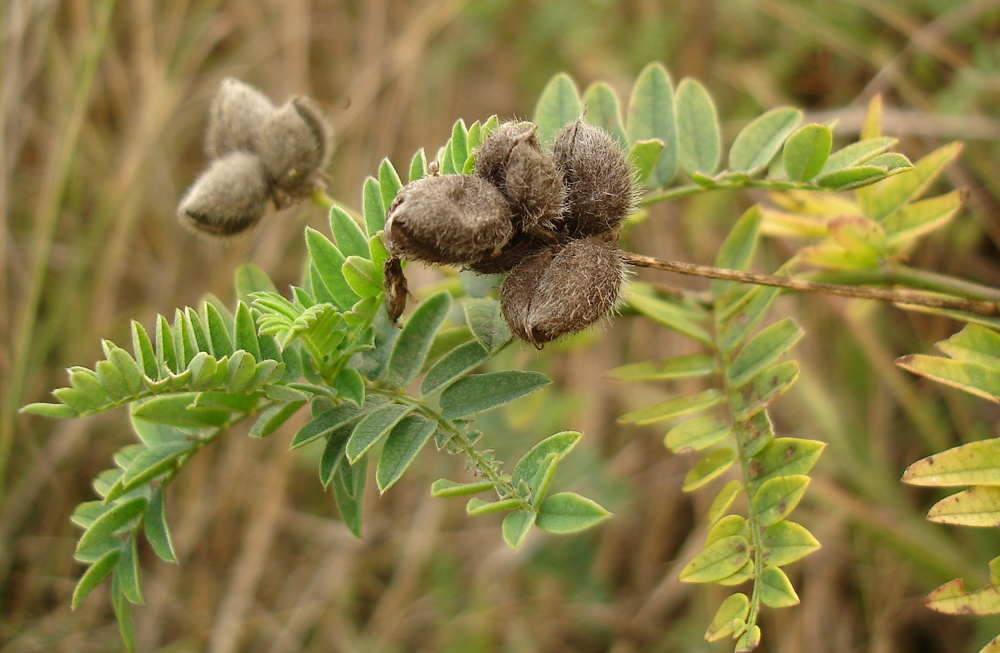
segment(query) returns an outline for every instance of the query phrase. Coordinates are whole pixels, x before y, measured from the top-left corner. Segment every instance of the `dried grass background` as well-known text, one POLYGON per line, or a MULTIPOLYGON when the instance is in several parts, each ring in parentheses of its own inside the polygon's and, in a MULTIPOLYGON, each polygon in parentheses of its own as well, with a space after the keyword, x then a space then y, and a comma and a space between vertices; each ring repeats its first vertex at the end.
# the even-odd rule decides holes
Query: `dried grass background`
MULTIPOLYGON (((253 260, 285 287, 299 275, 304 224, 324 228, 324 212, 308 206, 270 214, 251 234, 223 243, 190 235, 173 218, 177 200, 205 163, 201 137, 209 100, 223 76, 238 76, 277 100, 304 93, 327 105, 339 142, 329 173, 329 193, 357 207, 362 181, 386 155, 402 168, 421 145, 434 153, 457 118, 528 117, 546 79, 564 69, 584 85, 605 78, 625 97, 634 76, 649 60, 663 60, 676 79, 695 74, 713 91, 731 137, 743 120, 782 103, 801 105, 822 119, 840 115, 842 134, 857 133, 861 108, 875 91, 887 98, 887 127, 912 159, 956 137, 970 142, 948 181, 973 191, 960 220, 915 253, 915 264, 1000 286, 1000 3, 995 0, 673 0, 364 0, 177 0, 5 0, 1 6, 0 117, 0 647, 5 652, 122 650, 105 589, 72 613, 68 601, 82 568, 71 559, 77 533, 67 519, 76 503, 94 498, 89 482, 131 437, 124 412, 64 423, 17 415, 16 408, 65 383, 65 367, 98 359, 101 337, 126 345, 130 317, 146 324, 211 292, 231 302, 235 266, 253 260)), ((332 497, 321 490, 310 452, 287 453, 290 427, 260 443, 233 431, 196 457, 167 494, 180 565, 166 565, 141 548, 147 605, 134 609, 140 651, 615 651, 730 651, 700 639, 724 592, 677 583, 676 573, 704 542, 699 520, 711 496, 682 496, 680 484, 692 460, 667 454, 660 429, 621 428, 614 417, 639 404, 693 389, 685 384, 625 388, 604 377, 618 363, 690 352, 691 344, 648 323, 622 318, 605 334, 571 348, 509 352, 505 363, 543 369, 557 379, 555 390, 483 420, 491 442, 508 461, 557 429, 583 429, 586 438, 565 466, 565 479, 614 510, 616 517, 592 532, 571 539, 534 534, 519 553, 503 546, 497 518, 466 518, 461 501, 431 499, 427 485, 437 476, 461 477, 462 462, 427 450, 407 476, 382 499, 368 488, 364 539, 354 539, 338 520, 332 497)), ((997 619, 941 617, 921 607, 922 596, 956 575, 978 586, 1000 545, 996 532, 937 528, 921 518, 935 495, 902 488, 897 479, 908 462, 966 439, 998 436, 996 407, 909 377, 890 363, 957 330, 955 325, 878 306, 812 298, 785 298, 777 310, 795 315, 808 334, 796 353, 803 375, 774 411, 781 432, 830 442, 797 519, 811 528, 825 547, 790 569, 803 604, 766 614, 764 652, 972 652, 1000 630, 997 619)), ((706 263, 749 198, 724 192, 665 207, 632 233, 628 245, 646 254, 706 263)), ((670 285, 703 286, 663 275, 649 278, 670 285)), ((776 266, 783 251, 779 242, 768 251, 776 266)))

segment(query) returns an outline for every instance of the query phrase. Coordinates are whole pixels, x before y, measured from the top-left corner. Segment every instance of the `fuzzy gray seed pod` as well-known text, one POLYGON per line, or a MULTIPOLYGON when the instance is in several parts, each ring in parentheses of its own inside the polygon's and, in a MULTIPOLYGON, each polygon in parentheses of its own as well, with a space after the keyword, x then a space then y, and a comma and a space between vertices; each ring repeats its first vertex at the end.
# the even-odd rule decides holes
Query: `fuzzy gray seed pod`
POLYGON ((486 138, 476 153, 475 174, 499 188, 511 205, 517 227, 525 232, 539 234, 556 230, 561 222, 566 199, 566 191, 563 181, 563 175, 550 156, 542 151, 535 134, 536 127, 530 123, 507 122, 501 125, 486 138))
POLYGON ((576 238, 613 233, 616 240, 618 230, 629 214, 634 211, 637 199, 634 172, 621 149, 609 134, 598 128, 584 123, 582 116, 558 133, 553 148, 553 157, 557 166, 562 170, 567 190, 567 212, 565 217, 570 236, 576 238))
POLYGON ((550 247, 525 259, 510 272, 501 289, 501 309, 513 333, 538 348, 546 343, 568 334, 584 330, 609 313, 617 304, 621 286, 626 277, 624 263, 616 246, 598 238, 585 238, 550 247))
POLYGON ((257 135, 257 149, 275 192, 275 202, 279 207, 288 203, 288 198, 298 198, 308 196, 315 186, 317 173, 326 165, 332 151, 332 129, 314 103, 305 97, 297 97, 284 104, 260 129, 257 135))
POLYGON ((258 222, 264 214, 270 193, 263 165, 258 157, 246 152, 234 151, 214 161, 191 186, 179 204, 178 217, 183 223, 203 232, 220 236, 234 235, 249 228, 258 222))
POLYGON ((551 245, 553 243, 526 234, 518 231, 514 236, 500 251, 487 256, 481 259, 467 264, 468 269, 481 274, 496 274, 508 272, 529 256, 551 245))
POLYGON ((488 257, 500 252, 514 234, 510 208, 501 193, 492 185, 480 178, 469 175, 445 175, 426 177, 410 183, 401 189, 389 208, 385 231, 385 246, 391 254, 410 260, 420 260, 432 263, 465 264, 488 257))
POLYGON ((264 94, 254 87, 232 77, 227 77, 222 82, 211 104, 206 132, 205 150, 209 158, 214 159, 234 151, 240 150, 252 153, 256 152, 256 133, 276 113, 276 108, 264 94))

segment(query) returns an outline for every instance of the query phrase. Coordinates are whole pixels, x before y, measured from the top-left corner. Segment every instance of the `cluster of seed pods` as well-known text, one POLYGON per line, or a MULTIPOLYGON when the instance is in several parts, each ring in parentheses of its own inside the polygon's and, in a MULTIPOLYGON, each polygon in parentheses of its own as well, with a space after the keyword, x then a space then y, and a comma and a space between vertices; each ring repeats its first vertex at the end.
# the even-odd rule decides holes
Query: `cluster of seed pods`
POLYGON ((385 232, 386 247, 392 256, 386 264, 386 303, 393 321, 403 311, 406 290, 398 258, 462 266, 480 273, 508 273, 500 291, 501 309, 513 333, 535 347, 584 329, 608 314, 616 304, 626 272, 617 244, 622 224, 636 206, 635 176, 621 149, 607 133, 584 122, 582 116, 557 134, 551 154, 544 152, 537 139, 534 124, 510 121, 499 126, 477 149, 474 175, 432 175, 405 185, 389 208, 385 232))
POLYGON ((281 209, 297 199, 308 197, 316 186, 321 171, 328 162, 332 151, 332 128, 315 103, 304 97, 296 97, 277 108, 260 90, 233 78, 225 78, 212 101, 205 145, 210 164, 189 189, 179 204, 178 215, 181 221, 201 231, 221 236, 233 235, 254 226, 264 214, 269 200, 281 209))

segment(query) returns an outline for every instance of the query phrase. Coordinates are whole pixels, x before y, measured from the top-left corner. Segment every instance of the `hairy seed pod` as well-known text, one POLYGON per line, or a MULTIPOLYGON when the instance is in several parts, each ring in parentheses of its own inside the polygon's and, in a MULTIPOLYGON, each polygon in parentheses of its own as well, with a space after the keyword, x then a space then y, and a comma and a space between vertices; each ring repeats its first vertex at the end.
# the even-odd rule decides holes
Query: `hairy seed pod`
POLYGON ((210 159, 218 158, 230 152, 239 150, 256 153, 256 134, 277 110, 269 99, 256 88, 232 77, 227 77, 222 82, 211 104, 206 134, 205 150, 210 159))
POLYGON ((257 135, 257 149, 275 192, 275 203, 280 206, 286 204, 289 198, 307 197, 315 187, 317 174, 326 164, 332 151, 332 130, 318 108, 308 98, 296 97, 285 104, 262 126, 257 135))
POLYGON ((390 206, 385 227, 385 245, 391 254, 407 259, 446 264, 465 264, 485 258, 499 252, 514 234, 510 208, 501 193, 492 185, 480 178, 469 175, 428 176, 410 183, 402 188, 390 206))
POLYGON ((620 252, 616 246, 598 238, 585 238, 550 247, 527 258, 510 272, 501 289, 501 309, 513 333, 538 348, 544 344, 565 335, 583 330, 599 320, 615 307, 626 272, 620 252))
POLYGON ((499 252, 495 252, 481 259, 465 265, 468 269, 481 274, 496 274, 508 272, 529 256, 551 245, 553 243, 526 234, 518 231, 514 236, 499 252))
POLYGON ((628 215, 634 211, 636 202, 635 178, 632 168, 618 144, 603 130, 584 123, 582 117, 568 125, 558 134, 553 147, 553 159, 563 173, 567 190, 567 204, 566 223, 571 236, 577 238, 603 234, 616 233, 628 215))
POLYGON ((507 122, 501 125, 486 138, 476 153, 475 174, 498 187, 510 203, 518 229, 531 233, 557 230, 563 213, 566 196, 562 173, 556 166, 551 157, 542 151, 535 134, 537 128, 530 123, 507 122))
POLYGON ((258 222, 264 214, 270 191, 262 163, 256 155, 240 151, 234 151, 212 162, 186 193, 179 204, 178 217, 184 223, 198 230, 218 236, 234 235, 249 228, 258 222))

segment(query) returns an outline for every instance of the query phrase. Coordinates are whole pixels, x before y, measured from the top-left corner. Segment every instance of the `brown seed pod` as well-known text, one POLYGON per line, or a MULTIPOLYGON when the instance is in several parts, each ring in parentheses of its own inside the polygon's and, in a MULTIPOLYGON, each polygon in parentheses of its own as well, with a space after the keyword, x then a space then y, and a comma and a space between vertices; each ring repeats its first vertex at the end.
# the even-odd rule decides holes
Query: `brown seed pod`
POLYGON ((408 184, 400 190, 390 207, 385 229, 385 246, 391 254, 407 259, 449 264, 465 264, 485 258, 501 251, 514 234, 510 208, 501 193, 492 185, 480 178, 469 175, 427 176, 408 184))
POLYGON ((390 322, 395 325, 405 309, 409 293, 407 281, 403 273, 400 259, 391 255, 383 264, 383 276, 384 302, 390 322))
POLYGON ((264 214, 270 191, 262 163, 256 155, 240 151, 234 151, 212 162, 208 169, 196 180, 183 197, 178 207, 178 217, 185 224, 204 232, 220 236, 228 236, 244 231, 257 223, 264 214))
POLYGON ((233 151, 241 150, 256 153, 256 133, 276 113, 276 108, 264 94, 254 87, 232 77, 227 77, 222 82, 211 104, 206 132, 205 150, 209 158, 214 159, 233 151))
POLYGON ((529 233, 539 234, 557 229, 562 217, 566 196, 562 173, 556 166, 551 157, 542 151, 535 135, 536 127, 530 123, 505 122, 487 137, 476 152, 475 174, 499 188, 511 205, 517 227, 529 233))
POLYGON ((527 257, 551 245, 553 243, 526 234, 518 231, 511 240, 498 252, 493 253, 479 260, 467 264, 467 268, 481 274, 495 274, 508 272, 527 257))
POLYGON ((316 184, 317 174, 326 164, 332 151, 332 129, 314 103, 306 97, 297 97, 282 106, 260 129, 257 135, 257 149, 274 190, 276 204, 280 207, 288 203, 290 198, 308 197, 316 184))
POLYGON ((558 133, 553 148, 553 159, 564 175, 567 192, 566 224, 571 236, 576 238, 613 233, 616 239, 618 230, 628 215, 634 211, 636 202, 635 178, 632 166, 628 163, 622 150, 608 134, 599 128, 584 123, 582 116, 558 133))
POLYGON ((585 238, 550 247, 528 257, 510 272, 501 289, 501 309, 513 333, 538 348, 544 344, 565 335, 583 330, 599 320, 615 307, 621 286, 626 276, 623 260, 616 246, 598 238, 585 238))

